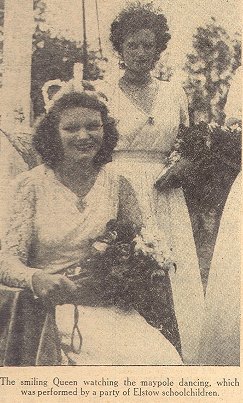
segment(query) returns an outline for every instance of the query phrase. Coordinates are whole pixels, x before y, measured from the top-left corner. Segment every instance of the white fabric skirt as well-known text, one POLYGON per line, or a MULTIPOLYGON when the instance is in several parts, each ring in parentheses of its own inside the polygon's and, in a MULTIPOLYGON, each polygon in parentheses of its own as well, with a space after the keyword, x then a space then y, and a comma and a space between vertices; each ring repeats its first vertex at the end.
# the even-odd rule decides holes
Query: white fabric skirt
MULTIPOLYGON (((75 365, 183 365, 182 361, 176 350, 172 345, 159 331, 148 324, 136 311, 124 312, 116 308, 90 307, 78 306, 79 316, 79 327, 83 341, 80 354, 75 353, 70 349, 71 343, 71 338, 74 322, 74 306, 67 304, 56 307, 56 323, 60 334, 63 356, 63 365, 67 365, 71 361, 75 365)), ((79 341, 76 333, 75 336, 74 345, 78 345, 79 341)))
POLYGON ((223 212, 210 270, 206 295, 206 305, 200 355, 200 363, 207 365, 240 365, 240 275, 241 253, 240 231, 241 209, 241 173, 236 179, 232 187, 223 212))
MULTIPOLYGON (((113 163, 120 175, 124 176, 131 185, 136 196, 141 212, 143 221, 150 233, 157 235, 163 251, 169 250, 171 253, 171 257, 175 262, 177 266, 177 271, 170 274, 174 304, 181 340, 183 360, 186 364, 198 364, 199 347, 201 336, 203 312, 204 312, 204 295, 195 243, 193 235, 191 223, 188 210, 182 189, 171 189, 167 191, 159 192, 155 189, 154 184, 164 170, 163 157, 158 155, 148 157, 140 155, 129 153, 117 154, 113 163)), ((132 205, 128 210, 132 211, 132 205)))

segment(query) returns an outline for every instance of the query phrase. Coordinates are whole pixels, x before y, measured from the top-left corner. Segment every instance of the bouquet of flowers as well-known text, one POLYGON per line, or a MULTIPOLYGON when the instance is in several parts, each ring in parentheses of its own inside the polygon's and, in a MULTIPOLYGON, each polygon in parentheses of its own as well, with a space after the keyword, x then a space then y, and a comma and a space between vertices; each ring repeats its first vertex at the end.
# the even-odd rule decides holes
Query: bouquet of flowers
POLYGON ((78 287, 78 294, 73 302, 77 305, 114 306, 124 310, 136 309, 151 325, 159 329, 176 347, 180 351, 180 341, 177 323, 174 310, 169 274, 169 270, 176 270, 175 263, 158 251, 155 239, 147 235, 145 229, 138 230, 131 224, 119 223, 115 220, 111 220, 107 225, 104 235, 91 241, 90 256, 84 261, 80 262, 80 267, 67 270, 66 275, 75 282, 78 287))
POLYGON ((198 199, 202 198, 202 190, 203 192, 203 199, 206 204, 211 199, 217 199, 217 193, 221 193, 223 188, 228 187, 239 172, 241 168, 241 132, 242 130, 240 122, 230 126, 221 126, 217 124, 209 124, 203 122, 189 127, 180 124, 179 132, 171 153, 168 157, 165 168, 155 185, 159 190, 163 190, 166 185, 167 180, 171 182, 171 177, 175 176, 172 186, 182 186, 190 190, 191 193, 198 194, 198 199), (180 167, 177 176, 177 166, 180 167))

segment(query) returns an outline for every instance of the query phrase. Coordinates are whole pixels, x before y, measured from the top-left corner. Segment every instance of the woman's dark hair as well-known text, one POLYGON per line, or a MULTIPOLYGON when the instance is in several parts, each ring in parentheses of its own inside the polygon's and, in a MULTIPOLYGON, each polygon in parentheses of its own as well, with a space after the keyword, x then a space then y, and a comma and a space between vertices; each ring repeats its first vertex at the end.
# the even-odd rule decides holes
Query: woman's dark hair
POLYGON ((122 57, 122 45, 126 37, 142 29, 150 29, 155 34, 156 42, 156 52, 154 62, 155 63, 159 60, 161 52, 167 48, 167 44, 171 37, 168 31, 169 30, 165 16, 158 11, 154 9, 151 3, 143 5, 139 1, 129 5, 129 6, 121 11, 121 12, 112 23, 111 26, 110 39, 114 49, 122 57))
POLYGON ((38 153, 41 155, 43 162, 53 168, 60 162, 63 160, 64 153, 58 127, 62 111, 74 107, 81 107, 93 109, 100 112, 102 120, 104 133, 103 140, 101 147, 93 161, 98 166, 110 162, 112 158, 112 153, 117 143, 118 137, 118 133, 115 126, 115 121, 108 116, 108 111, 105 105, 96 98, 85 93, 75 92, 63 95, 61 99, 56 101, 53 107, 49 112, 49 113, 42 118, 36 128, 35 134, 33 138, 33 144, 38 153))

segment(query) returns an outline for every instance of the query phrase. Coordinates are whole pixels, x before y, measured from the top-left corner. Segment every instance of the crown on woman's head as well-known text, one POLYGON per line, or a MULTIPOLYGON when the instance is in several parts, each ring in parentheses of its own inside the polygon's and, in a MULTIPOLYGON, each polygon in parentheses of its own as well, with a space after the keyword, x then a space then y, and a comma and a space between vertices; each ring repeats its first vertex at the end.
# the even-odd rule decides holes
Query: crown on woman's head
POLYGON ((82 81, 78 79, 74 78, 66 82, 59 79, 47 81, 42 88, 42 93, 45 105, 45 109, 47 113, 52 109, 56 102, 62 98, 65 95, 77 93, 81 94, 85 94, 94 99, 106 105, 107 101, 106 96, 102 93, 97 91, 94 86, 89 82, 84 80, 82 81), (50 93, 51 88, 52 90, 52 97, 50 93))

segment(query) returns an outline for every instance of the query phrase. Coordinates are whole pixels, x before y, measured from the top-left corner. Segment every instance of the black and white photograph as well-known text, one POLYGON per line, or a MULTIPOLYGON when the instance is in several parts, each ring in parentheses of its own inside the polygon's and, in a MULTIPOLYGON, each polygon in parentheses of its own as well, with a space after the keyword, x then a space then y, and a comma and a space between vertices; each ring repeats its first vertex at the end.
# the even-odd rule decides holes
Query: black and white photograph
MULTIPOLYGON (((0 305, 0 373, 4 374, 4 367, 121 366, 154 367, 158 374, 161 366, 179 367, 182 374, 185 367, 240 367, 240 259, 241 179, 242 82, 241 53, 241 0, 156 0, 152 1, 98 0, 0 0, 0 305)), ((103 396, 104 402, 116 401, 103 396)))

